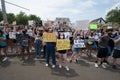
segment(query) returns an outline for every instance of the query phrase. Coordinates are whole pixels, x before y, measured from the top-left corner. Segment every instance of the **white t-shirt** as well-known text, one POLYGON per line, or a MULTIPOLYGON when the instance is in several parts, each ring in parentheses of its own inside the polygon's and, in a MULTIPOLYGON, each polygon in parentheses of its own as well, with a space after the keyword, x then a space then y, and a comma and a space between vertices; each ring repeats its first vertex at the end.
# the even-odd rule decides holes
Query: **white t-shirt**
POLYGON ((30 28, 28 31, 27 29, 27 33, 29 36, 33 36, 33 32, 30 28))
POLYGON ((71 35, 70 32, 64 32, 65 38, 66 39, 70 40, 69 39, 71 35))

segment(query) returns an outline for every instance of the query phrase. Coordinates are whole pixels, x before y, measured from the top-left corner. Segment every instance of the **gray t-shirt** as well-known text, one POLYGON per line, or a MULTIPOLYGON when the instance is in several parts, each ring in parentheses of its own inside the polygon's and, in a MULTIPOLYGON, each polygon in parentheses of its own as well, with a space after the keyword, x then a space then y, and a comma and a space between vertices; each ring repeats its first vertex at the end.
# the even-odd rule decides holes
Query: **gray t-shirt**
MULTIPOLYGON (((120 50, 120 42, 119 42, 115 45, 114 49, 120 50)), ((113 39, 116 40, 120 38, 120 36, 117 36, 113 39)))
POLYGON ((103 48, 107 48, 108 46, 109 37, 107 36, 104 36, 100 37, 101 42, 99 43, 99 47, 103 48))

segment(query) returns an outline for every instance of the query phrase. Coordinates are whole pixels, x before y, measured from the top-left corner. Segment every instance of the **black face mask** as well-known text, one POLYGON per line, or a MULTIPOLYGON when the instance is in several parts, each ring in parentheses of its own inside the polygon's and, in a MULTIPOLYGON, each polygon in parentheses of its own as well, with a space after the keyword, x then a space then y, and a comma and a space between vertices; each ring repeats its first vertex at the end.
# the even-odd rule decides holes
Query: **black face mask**
POLYGON ((26 35, 26 31, 22 31, 24 35, 25 33, 26 35))

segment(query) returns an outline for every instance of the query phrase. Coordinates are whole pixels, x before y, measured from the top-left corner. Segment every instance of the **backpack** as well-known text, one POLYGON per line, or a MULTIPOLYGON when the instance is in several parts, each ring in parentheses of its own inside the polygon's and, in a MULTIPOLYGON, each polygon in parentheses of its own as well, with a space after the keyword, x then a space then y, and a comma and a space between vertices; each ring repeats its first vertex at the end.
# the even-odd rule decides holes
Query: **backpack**
POLYGON ((21 44, 23 47, 28 47, 29 45, 29 35, 25 34, 23 34, 21 44))
POLYGON ((16 39, 17 43, 21 43, 22 36, 21 32, 20 34, 16 34, 16 39))

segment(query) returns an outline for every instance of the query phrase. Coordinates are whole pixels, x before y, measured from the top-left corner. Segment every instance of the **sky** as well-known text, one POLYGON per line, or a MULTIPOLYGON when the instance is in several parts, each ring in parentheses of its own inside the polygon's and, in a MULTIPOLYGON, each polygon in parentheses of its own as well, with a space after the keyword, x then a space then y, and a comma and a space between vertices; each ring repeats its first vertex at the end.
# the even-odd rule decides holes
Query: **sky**
MULTIPOLYGON (((30 9, 30 11, 28 11, 24 9, 17 7, 7 3, 5 3, 6 7, 6 12, 8 13, 12 13, 17 14, 21 11, 25 12, 27 15, 32 14, 34 14, 38 16, 43 20, 55 20, 57 16, 58 17, 61 17, 70 18, 70 21, 73 22, 77 21, 78 20, 94 20, 94 19, 102 17, 105 18, 106 13, 117 5, 119 5, 120 7, 120 0, 7 0, 5 1, 10 2, 20 6, 24 7, 28 9, 30 9)), ((0 10, 1 8, 1 3, 0 5, 0 10)))

